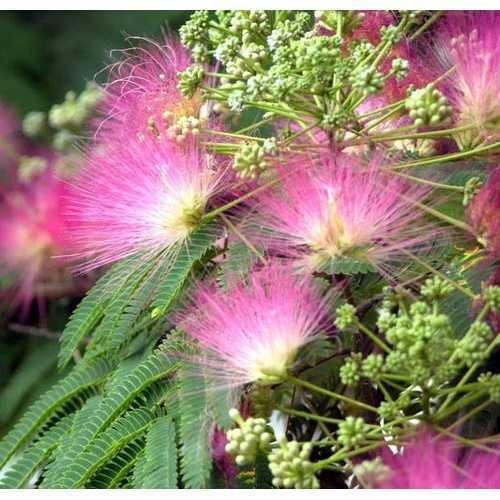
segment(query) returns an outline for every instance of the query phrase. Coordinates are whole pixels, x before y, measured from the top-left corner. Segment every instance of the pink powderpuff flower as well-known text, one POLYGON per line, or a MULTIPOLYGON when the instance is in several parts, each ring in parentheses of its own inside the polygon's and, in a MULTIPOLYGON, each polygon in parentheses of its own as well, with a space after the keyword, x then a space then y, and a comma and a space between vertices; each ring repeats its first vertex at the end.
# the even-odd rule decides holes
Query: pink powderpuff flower
MULTIPOLYGON (((500 71, 500 36, 498 36, 498 26, 500 22, 500 11, 471 11, 462 14, 453 13, 446 16, 439 26, 436 51, 441 67, 441 72, 454 67, 455 69, 445 83, 443 89, 457 110, 457 123, 464 125, 473 125, 482 132, 482 138, 499 137, 500 127, 500 81, 495 77, 500 71)), ((469 140, 477 140, 477 131, 475 131, 469 140)))
POLYGON ((26 185, 20 185, 4 194, 0 206, 0 262, 4 272, 8 275, 12 275, 16 283, 17 295, 15 302, 19 302, 26 308, 34 298, 40 299, 64 278, 64 262, 53 257, 67 251, 69 247, 66 221, 64 215, 67 185, 55 177, 53 170, 49 169, 26 185))
POLYGON ((189 305, 174 316, 174 321, 190 337, 197 340, 202 353, 194 362, 207 369, 209 379, 223 381, 228 388, 254 382, 262 385, 280 383, 286 378, 289 369, 294 362, 300 348, 314 339, 320 332, 327 315, 327 300, 322 296, 310 277, 297 277, 289 266, 273 261, 264 267, 251 273, 247 283, 241 282, 227 292, 207 284, 199 284, 191 297, 189 305))
POLYGON ((69 194, 68 216, 71 226, 72 238, 76 251, 73 257, 83 261, 80 271, 87 271, 138 253, 152 254, 185 241, 200 224, 204 215, 217 195, 222 194, 227 186, 225 171, 213 167, 210 156, 192 144, 188 147, 178 148, 170 141, 159 141, 154 138, 139 140, 132 138, 126 143, 119 141, 113 144, 98 145, 90 155, 87 164, 77 175, 69 194))
POLYGON ((493 448, 491 452, 479 451, 475 449, 469 449, 463 455, 459 454, 460 449, 456 442, 438 435, 427 429, 421 429, 417 435, 403 447, 402 454, 393 454, 388 450, 384 450, 382 456, 384 463, 390 467, 389 475, 376 486, 380 488, 411 489, 489 489, 500 487, 500 477, 498 473, 500 462, 499 450, 493 448))
POLYGON ((477 236, 482 240, 490 256, 495 257, 500 257, 500 167, 496 167, 491 173, 487 181, 481 188, 467 207, 466 215, 477 236))
POLYGON ((256 220, 250 221, 248 231, 277 254, 297 259, 298 264, 310 270, 329 269, 336 260, 346 258, 370 264, 382 272, 391 272, 399 261, 408 263, 408 252, 421 252, 427 250, 436 242, 437 230, 429 223, 425 222, 425 213, 416 207, 416 202, 421 201, 428 193, 429 189, 421 184, 407 182, 390 173, 383 172, 380 167, 380 161, 377 157, 364 167, 356 157, 337 155, 333 160, 329 155, 317 163, 301 158, 280 171, 281 183, 274 189, 269 189, 257 195, 255 203, 256 220))
POLYGON ((140 39, 142 46, 132 48, 124 51, 125 56, 110 67, 109 81, 105 87, 105 97, 100 109, 104 117, 99 126, 98 133, 102 130, 111 136, 128 139, 134 134, 140 137, 177 137, 180 132, 176 125, 179 119, 199 118, 202 102, 200 93, 196 93, 191 99, 184 97, 178 87, 179 80, 178 73, 186 69, 191 63, 190 55, 175 37, 169 35, 162 44, 151 40, 140 39))

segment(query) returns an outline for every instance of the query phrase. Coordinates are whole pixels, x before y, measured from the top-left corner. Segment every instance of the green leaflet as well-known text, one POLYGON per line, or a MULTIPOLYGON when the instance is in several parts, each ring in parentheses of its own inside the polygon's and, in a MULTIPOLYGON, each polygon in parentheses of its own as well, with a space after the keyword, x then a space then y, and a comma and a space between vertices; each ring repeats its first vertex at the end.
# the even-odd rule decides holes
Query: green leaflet
POLYGON ((69 430, 71 426, 73 415, 64 417, 47 431, 33 444, 29 447, 6 473, 4 477, 0 480, 0 488, 13 489, 17 489, 26 486, 28 482, 49 457, 53 451, 61 442, 63 437, 69 430))
POLYGON ((175 430, 174 422, 170 416, 164 416, 156 420, 151 426, 146 438, 146 445, 143 452, 137 462, 134 470, 133 483, 135 488, 177 488, 177 452, 175 430))
MULTIPOLYGON (((115 419, 128 410, 135 401, 142 406, 147 406, 143 411, 150 411, 151 399, 155 400, 162 395, 155 391, 148 393, 148 389, 157 381, 166 377, 178 367, 165 354, 156 352, 138 365, 125 376, 109 386, 109 391, 105 394, 89 420, 86 422, 72 446, 77 448, 78 452, 71 464, 66 467, 63 476, 59 478, 58 487, 77 487, 83 481, 90 480, 90 476, 80 476, 83 470, 95 462, 104 465, 103 458, 100 454, 102 450, 110 459, 124 446, 137 437, 145 430, 141 427, 137 429, 137 434, 127 427, 127 418, 121 421, 119 431, 130 431, 131 438, 122 442, 122 446, 115 448, 103 448, 103 441, 116 424, 115 419), (101 447, 94 443, 101 442, 101 447)), ((140 423, 140 414, 134 417, 134 425, 140 423)), ((151 414, 149 420, 153 419, 151 414)))
POLYGON ((166 277, 158 292, 156 299, 153 303, 153 317, 165 314, 180 290, 194 263, 203 257, 210 247, 213 245, 215 237, 215 225, 211 223, 202 226, 190 236, 189 240, 182 245, 169 273, 166 277))
POLYGON ((132 479, 132 474, 139 458, 143 454, 145 445, 145 437, 141 436, 120 450, 116 456, 102 467, 86 486, 90 488, 119 488, 130 487, 130 482, 132 479))
POLYGON ((347 275, 364 274, 374 272, 375 268, 368 262, 350 258, 346 257, 339 256, 337 257, 327 265, 328 272, 332 274, 342 274, 347 275))
POLYGON ((146 431, 151 422, 155 417, 155 413, 151 409, 145 408, 138 408, 128 412, 118 419, 104 432, 83 451, 67 469, 57 486, 63 488, 76 488, 83 487, 96 472, 99 468, 103 466, 119 453, 120 450, 142 436, 146 431))
POLYGON ((92 418, 101 401, 101 396, 93 396, 87 400, 83 406, 75 413, 71 427, 67 435, 63 437, 60 447, 54 452, 52 461, 46 468, 43 479, 40 486, 42 488, 55 488, 64 472, 81 450, 78 445, 81 434, 85 432, 86 425, 92 418))
POLYGON ((181 475, 186 488, 200 488, 207 487, 211 472, 212 464, 209 439, 210 435, 210 419, 208 418, 205 385, 202 377, 192 373, 188 367, 181 367, 178 373, 178 394, 179 398, 178 419, 181 458, 180 463, 181 475))
POLYGON ((114 266, 100 279, 77 306, 64 330, 60 341, 61 345, 58 357, 59 361, 58 364, 61 369, 70 361, 74 352, 85 337, 89 335, 102 319, 107 306, 111 299, 113 291, 121 288, 127 279, 132 273, 131 269, 132 259, 126 259, 114 266))
POLYGON ((34 436, 37 431, 59 411, 63 410, 64 405, 76 398, 87 390, 94 388, 103 382, 105 378, 114 366, 110 361, 102 359, 96 359, 89 362, 82 362, 69 374, 57 383, 29 408, 23 416, 0 443, 0 467, 4 466, 8 459, 34 436))

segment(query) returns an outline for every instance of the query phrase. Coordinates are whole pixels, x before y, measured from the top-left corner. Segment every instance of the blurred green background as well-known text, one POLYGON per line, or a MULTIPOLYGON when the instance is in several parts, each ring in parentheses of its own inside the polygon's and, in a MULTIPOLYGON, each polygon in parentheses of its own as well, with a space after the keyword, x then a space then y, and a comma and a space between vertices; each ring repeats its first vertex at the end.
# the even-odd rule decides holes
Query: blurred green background
MULTIPOLYGON (((125 36, 132 35, 153 38, 161 37, 163 30, 176 30, 189 17, 190 11, 55 12, 0 12, 0 100, 14 107, 21 117, 33 110, 48 111, 52 105, 63 101, 68 90, 81 91, 89 80, 109 62, 109 50, 128 47, 125 36)), ((46 321, 42 326, 35 304, 27 317, 18 317, 0 309, 0 436, 6 432, 29 403, 48 388, 58 375, 56 368, 57 337, 79 299, 63 299, 49 303, 46 321)))
POLYGON ((46 110, 53 104, 63 100, 66 91, 71 90, 79 91, 83 89, 85 81, 92 80, 95 74, 109 61, 108 54, 111 49, 127 47, 125 36, 130 35, 140 35, 150 37, 160 37, 163 30, 169 28, 176 31, 189 15, 189 11, 135 11, 61 12, 5 11, 0 13, 0 98, 16 107, 21 115, 32 110, 46 110))

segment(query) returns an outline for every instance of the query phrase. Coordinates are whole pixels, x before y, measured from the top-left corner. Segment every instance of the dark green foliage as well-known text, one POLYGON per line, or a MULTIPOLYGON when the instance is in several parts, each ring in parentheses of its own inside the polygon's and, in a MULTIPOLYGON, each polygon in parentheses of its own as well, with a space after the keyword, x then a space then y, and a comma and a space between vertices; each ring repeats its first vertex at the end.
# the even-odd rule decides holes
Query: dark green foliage
POLYGON ((173 265, 160 288, 153 303, 153 314, 156 316, 165 314, 177 295, 195 262, 202 258, 214 242, 215 236, 215 228, 214 224, 207 224, 202 226, 192 234, 188 241, 181 247, 173 265))
POLYGON ((54 341, 43 340, 35 345, 27 354, 20 365, 0 393, 0 423, 5 424, 11 420, 21 403, 28 393, 35 385, 39 383, 40 379, 52 369, 55 365, 58 346, 54 341))
POLYGON ((178 423, 180 446, 180 469, 183 482, 188 488, 199 488, 206 487, 211 474, 210 431, 210 422, 207 411, 205 385, 202 377, 194 373, 187 367, 183 367, 179 370, 178 379, 178 423))
POLYGON ((126 280, 132 273, 130 268, 131 266, 130 258, 117 264, 97 282, 80 303, 73 313, 65 329, 61 338, 61 344, 59 354, 59 367, 61 368, 67 365, 76 349, 86 336, 90 335, 104 315, 106 307, 111 300, 111 295, 113 291, 121 289, 126 280))
POLYGON ((71 373, 56 384, 36 402, 34 403, 7 435, 0 444, 0 465, 4 465, 10 457, 32 438, 41 427, 60 412, 64 412, 64 406, 73 401, 78 405, 78 397, 90 390, 95 390, 102 382, 113 366, 108 360, 98 359, 92 361, 79 364, 71 373))
POLYGON ((43 465, 55 448, 61 445, 64 435, 69 431, 73 417, 73 414, 63 418, 41 436, 35 443, 31 445, 16 463, 9 469, 5 475, 0 481, 0 488, 18 489, 26 486, 29 481, 38 469, 43 465))
POLYGON ((146 445, 137 462, 134 471, 133 483, 135 488, 177 488, 177 452, 175 426, 173 421, 170 416, 159 417, 151 426, 146 437, 146 445))

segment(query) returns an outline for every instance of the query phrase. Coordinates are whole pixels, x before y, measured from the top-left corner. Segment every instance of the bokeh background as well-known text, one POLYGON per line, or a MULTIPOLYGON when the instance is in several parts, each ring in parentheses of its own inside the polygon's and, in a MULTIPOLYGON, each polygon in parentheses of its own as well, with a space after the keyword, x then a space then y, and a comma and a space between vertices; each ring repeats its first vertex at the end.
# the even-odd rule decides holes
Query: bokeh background
MULTIPOLYGON (((79 93, 109 61, 109 50, 127 47, 126 35, 143 36, 150 38, 160 37, 163 30, 176 30, 190 15, 190 11, 72 12, 0 12, 0 101, 12 106, 21 118, 31 110, 48 111, 52 105, 63 101, 66 93, 71 90, 79 93)), ((22 318, 0 306, 0 436, 6 432, 26 406, 49 386, 57 376, 56 365, 57 339, 71 311, 80 298, 64 298, 51 302, 42 326, 35 306, 22 318)))

